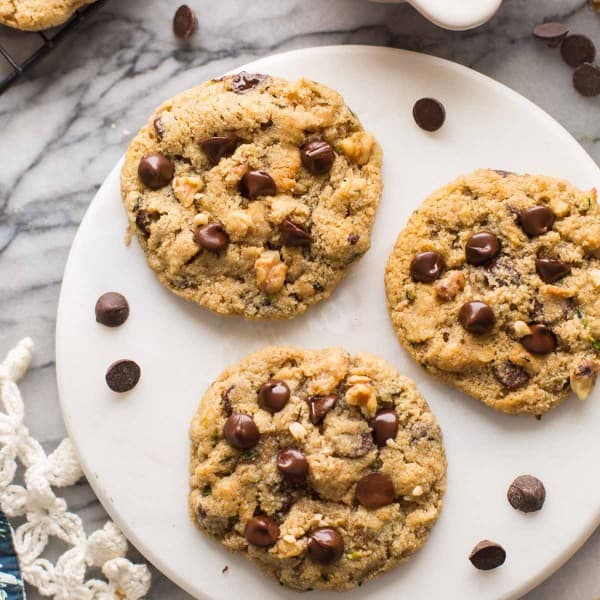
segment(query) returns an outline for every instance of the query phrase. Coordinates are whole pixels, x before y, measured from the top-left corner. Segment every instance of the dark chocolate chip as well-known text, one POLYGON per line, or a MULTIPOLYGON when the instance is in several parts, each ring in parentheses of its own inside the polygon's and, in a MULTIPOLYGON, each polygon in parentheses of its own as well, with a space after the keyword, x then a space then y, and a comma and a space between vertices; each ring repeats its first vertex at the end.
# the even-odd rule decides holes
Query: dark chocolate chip
POLYGON ((410 271, 412 279, 417 282, 430 282, 434 281, 440 277, 445 268, 445 260, 443 256, 437 252, 433 251, 427 251, 416 254, 410 265, 410 271))
POLYGON ((296 480, 305 478, 308 472, 309 467, 308 462, 304 454, 298 450, 291 448, 289 448, 280 452, 277 457, 277 466, 280 472, 289 477, 296 480))
POLYGON ((261 547, 269 547, 275 544, 279 536, 280 532, 278 524, 272 519, 263 515, 252 517, 246 524, 244 535, 248 543, 261 547))
POLYGON ((535 260, 536 271, 542 280, 547 283, 553 283, 563 278, 571 273, 571 267, 567 264, 561 261, 553 259, 539 258, 535 260))
POLYGON ((269 76, 262 74, 254 73, 254 74, 243 71, 232 77, 231 83, 232 91, 238 94, 246 93, 256 87, 265 80, 269 76))
POLYGON ((327 174, 331 169, 335 160, 336 155, 331 145, 323 140, 313 140, 303 145, 300 151, 303 166, 312 174, 317 175, 327 174))
POLYGON ((567 36, 563 39, 560 50, 563 60, 570 66, 575 68, 585 63, 590 63, 594 61, 596 52, 595 47, 591 39, 586 36, 577 34, 567 36))
POLYGON ((147 211, 143 209, 137 211, 135 222, 137 227, 143 234, 147 238, 149 237, 150 233, 149 227, 152 221, 147 211))
POLYGON ((284 246, 310 246, 313 241, 313 237, 305 230, 292 222, 288 218, 280 224, 281 241, 284 246))
POLYGON ((236 146, 236 142, 235 138, 226 136, 211 136, 200 141, 200 146, 212 164, 215 165, 224 157, 229 156, 235 151, 236 146))
POLYGON ((495 317, 492 309, 486 304, 480 301, 471 301, 463 305, 459 312, 459 321, 464 328, 471 333, 478 335, 484 334, 489 332, 493 329, 495 322, 495 317))
POLYGON ((201 247, 214 252, 220 252, 226 249, 229 243, 229 236, 223 226, 218 223, 213 223, 197 229, 194 234, 194 241, 201 247))
POLYGON ((512 507, 526 513, 537 511, 541 509, 544 503, 546 495, 545 487, 541 481, 535 477, 530 475, 521 475, 514 480, 509 487, 507 493, 507 498, 512 507))
POLYGON ((337 400, 336 395, 328 395, 326 396, 312 396, 309 400, 309 409, 311 423, 315 425, 321 423, 325 416, 334 406, 337 400))
POLYGON ((164 126, 162 122, 161 116, 159 114, 153 121, 153 126, 158 139, 162 141, 164 134, 164 126))
POLYGON ((289 400, 290 396, 290 390, 287 384, 283 381, 276 379, 271 379, 262 385, 258 393, 258 402, 261 407, 262 408, 272 413, 278 412, 283 409, 289 400))
POLYGON ((523 230, 530 236, 538 236, 547 233, 552 227, 555 221, 555 215, 549 207, 543 205, 539 205, 526 209, 520 213, 518 219, 523 230))
POLYGON ((307 547, 307 552, 310 559, 316 563, 326 565, 334 563, 342 557, 344 550, 344 541, 342 536, 337 530, 326 527, 313 530, 309 536, 307 547))
POLYGON ((419 127, 427 131, 433 132, 441 128, 444 123, 446 115, 444 106, 441 102, 433 98, 422 98, 415 103, 413 109, 413 116, 415 121, 419 127))
POLYGON ((505 550, 497 543, 487 540, 483 540, 474 547, 469 556, 469 559, 473 565, 480 570, 490 570, 499 567, 505 562, 506 556, 505 550))
POLYGON ((355 233, 351 233, 353 234, 349 234, 347 239, 348 241, 351 245, 355 245, 359 240, 360 239, 360 235, 355 233))
POLYGON ((394 500, 395 496, 395 492, 393 482, 388 476, 378 472, 373 472, 366 475, 359 480, 356 487, 356 496, 359 503, 363 506, 370 509, 374 509, 391 504, 394 500))
POLYGON ((260 170, 248 171, 241 179, 239 187, 240 192, 245 198, 252 199, 262 196, 271 196, 276 194, 276 184, 270 175, 264 171, 260 170))
POLYGON ((530 324, 529 326, 531 333, 521 338, 520 341, 524 348, 533 354, 544 355, 553 352, 557 346, 557 340, 555 335, 549 328, 542 324, 530 324))
POLYGON ((122 294, 114 292, 108 292, 101 295, 98 299, 95 306, 95 314, 97 322, 109 327, 116 327, 122 325, 127 319, 129 315, 129 306, 127 300, 122 294))
POLYGON ((526 371, 520 366, 508 361, 493 366, 492 370, 495 377, 500 383, 510 391, 514 391, 526 385, 530 378, 526 371))
POLYGON ((226 421, 223 428, 223 433, 227 441, 236 448, 241 449, 250 449, 257 445, 260 439, 260 433, 258 428, 252 417, 241 413, 233 413, 226 421))
POLYGON ((197 20, 194 11, 187 5, 182 5, 176 10, 173 21, 173 31, 175 36, 183 40, 189 40, 196 29, 197 25, 197 20))
POLYGON ((537 38, 546 42, 548 46, 554 48, 558 46, 567 35, 569 31, 568 27, 562 23, 558 22, 547 22, 535 26, 533 30, 533 35, 537 38))
POLYGON ((159 189, 169 184, 173 178, 174 172, 174 166, 171 160, 159 153, 152 153, 144 156, 140 161, 138 167, 138 176, 142 183, 152 189, 159 189))
POLYGON ((470 264, 478 266, 487 263, 497 256, 500 251, 500 242, 498 238, 495 234, 486 231, 482 231, 473 234, 468 240, 465 247, 466 260, 470 264))
POLYGON ((377 413, 370 423, 373 430, 373 437, 376 444, 380 447, 385 446, 388 439, 393 439, 396 437, 399 427, 399 420, 395 411, 391 409, 383 409, 377 413))
POLYGON ((109 388, 113 391, 121 393, 126 392, 134 388, 140 379, 141 374, 141 370, 138 364, 132 360, 124 359, 112 363, 108 368, 105 377, 106 382, 109 388))
POLYGON ((573 84, 576 90, 584 97, 592 97, 600 95, 600 68, 597 64, 585 63, 577 67, 573 75, 573 84))

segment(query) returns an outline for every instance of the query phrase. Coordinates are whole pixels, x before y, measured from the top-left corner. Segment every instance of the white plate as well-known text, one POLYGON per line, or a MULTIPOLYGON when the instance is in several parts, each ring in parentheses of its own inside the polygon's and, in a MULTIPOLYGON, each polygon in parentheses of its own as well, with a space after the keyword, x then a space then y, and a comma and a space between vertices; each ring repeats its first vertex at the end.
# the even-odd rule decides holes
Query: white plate
MULTIPOLYGON (((126 221, 119 194, 119 165, 112 171, 89 208, 73 244, 64 277, 57 323, 57 365, 59 389, 65 420, 89 480, 110 515, 145 556, 183 588, 198 597, 259 599, 299 597, 287 592, 240 557, 232 556, 198 532, 188 520, 186 503, 188 470, 188 424, 205 389, 224 367, 265 344, 284 343, 311 347, 344 346, 351 351, 371 351, 384 357, 417 382, 443 427, 449 463, 448 490, 442 515, 424 549, 406 564, 349 594, 345 598, 429 600, 433 598, 516 598, 556 570, 583 542, 599 522, 600 488, 596 459, 600 454, 600 404, 597 392, 584 403, 572 398, 541 420, 504 416, 429 378, 404 353, 395 338, 387 316, 383 280, 386 259, 408 216, 428 193, 457 176, 479 167, 554 174, 587 189, 600 181, 598 168, 569 134, 540 109, 507 88, 471 70, 437 58, 393 49, 345 46, 300 50, 260 60, 244 68, 294 78, 305 75, 339 89, 368 129, 374 132, 385 149, 385 191, 374 230, 373 247, 328 300, 291 322, 257 323, 219 317, 175 297, 156 281, 135 241, 128 249, 123 243, 126 221), (522 473, 534 473, 545 482, 549 496, 541 513, 524 515, 509 507, 504 494, 511 479, 522 473), (98 296, 109 289, 123 292, 130 301, 131 315, 124 327, 110 330, 95 323, 93 309, 98 296), (104 383, 105 369, 113 360, 130 357, 140 363, 143 375, 137 388, 126 396, 112 394, 104 383), (437 134, 428 134, 415 127, 411 112, 414 101, 424 95, 439 98, 447 108, 447 123, 437 134), (478 572, 466 558, 473 545, 485 537, 502 543, 509 554, 505 566, 494 571, 478 572)), ((334 596, 312 592, 311 599, 334 596)))

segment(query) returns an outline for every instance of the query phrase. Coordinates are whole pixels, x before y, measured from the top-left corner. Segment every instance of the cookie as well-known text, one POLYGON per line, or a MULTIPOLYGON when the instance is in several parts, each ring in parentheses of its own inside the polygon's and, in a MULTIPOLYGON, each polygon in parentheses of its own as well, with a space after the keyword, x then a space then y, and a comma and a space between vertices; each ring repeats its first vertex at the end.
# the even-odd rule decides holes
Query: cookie
POLYGON ((431 411, 413 383, 380 358, 367 354, 350 355, 341 349, 305 350, 288 347, 268 347, 252 354, 223 372, 205 393, 191 426, 191 470, 189 508, 192 520, 201 530, 222 542, 227 549, 243 554, 285 586, 299 590, 321 589, 348 590, 406 560, 423 545, 440 512, 445 486, 446 461, 440 430, 431 411))
POLYGON ((291 82, 278 78, 244 72, 192 88, 161 105, 131 143, 122 169, 121 188, 131 227, 160 281, 176 294, 222 315, 240 315, 249 319, 283 319, 295 316, 330 295, 353 261, 366 253, 381 191, 381 149, 372 135, 368 134, 337 92, 306 79, 291 82))
POLYGON ((78 9, 87 4, 94 2, 94 0, 0 0, 0 23, 20 30, 35 31, 43 30, 63 24, 78 9))
POLYGON ((432 194, 410 218, 389 258, 385 276, 389 313, 398 338, 412 357, 427 371, 504 413, 540 415, 559 404, 572 390, 582 399, 589 395, 600 367, 600 212, 595 189, 584 193, 567 182, 548 177, 481 170, 458 179, 432 194))

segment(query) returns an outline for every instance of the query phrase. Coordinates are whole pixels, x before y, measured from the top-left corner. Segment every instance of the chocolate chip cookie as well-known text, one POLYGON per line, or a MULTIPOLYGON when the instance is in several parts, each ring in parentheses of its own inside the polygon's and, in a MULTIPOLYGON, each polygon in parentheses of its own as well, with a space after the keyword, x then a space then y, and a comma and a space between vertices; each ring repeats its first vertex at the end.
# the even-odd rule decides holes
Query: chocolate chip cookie
POLYGON ((205 393, 191 426, 191 471, 189 505, 191 518, 201 530, 221 541, 227 549, 242 553, 285 586, 300 590, 318 589, 347 590, 395 566, 421 547, 440 512, 445 485, 446 462, 440 429, 431 411, 411 381, 401 376, 382 359, 364 353, 351 356, 339 348, 313 351, 287 347, 267 347, 224 371, 205 393))
POLYGON ((249 319, 290 319, 330 295, 352 262, 364 254, 370 246, 370 234, 381 192, 381 150, 374 137, 365 130, 337 92, 307 79, 290 82, 279 78, 244 72, 202 84, 163 103, 130 144, 122 171, 122 194, 130 221, 150 264, 161 282, 178 295, 224 315, 240 315, 249 319))
POLYGON ((0 23, 20 30, 35 31, 44 30, 64 23, 78 9, 87 4, 94 2, 94 0, 0 0, 0 23))
POLYGON ((567 182, 547 177, 481 170, 460 178, 432 194, 410 218, 389 259, 385 277, 389 310, 394 328, 402 344, 424 369, 502 412, 540 415, 559 404, 573 390, 581 400, 590 394, 600 368, 600 212, 595 189, 584 193, 567 182))

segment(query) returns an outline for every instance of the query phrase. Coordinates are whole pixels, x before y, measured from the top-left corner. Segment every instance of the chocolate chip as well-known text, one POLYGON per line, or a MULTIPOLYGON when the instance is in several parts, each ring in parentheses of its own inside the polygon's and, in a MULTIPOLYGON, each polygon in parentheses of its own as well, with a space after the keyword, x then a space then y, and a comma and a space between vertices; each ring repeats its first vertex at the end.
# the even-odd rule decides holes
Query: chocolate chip
POLYGON ((291 448, 289 448, 280 452, 277 457, 277 466, 280 472, 294 480, 303 479, 307 476, 309 466, 306 458, 304 454, 298 450, 291 448))
POLYGON ((564 24, 557 22, 547 22, 535 26, 533 30, 533 35, 537 38, 546 42, 548 46, 554 48, 559 45, 569 32, 569 28, 564 24))
POLYGON ((116 327, 122 325, 127 319, 129 315, 129 306, 127 300, 122 294, 114 292, 108 292, 101 295, 98 299, 95 306, 95 314, 97 322, 109 327, 116 327))
POLYGON ((327 174, 331 169, 335 160, 336 155, 331 145, 323 140, 314 140, 308 142, 301 147, 301 158, 303 166, 312 174, 317 175, 327 174))
POLYGON ((328 395, 326 396, 312 396, 309 400, 309 410, 311 423, 315 425, 321 423, 325 416, 334 406, 337 400, 336 395, 328 395))
POLYGON ((557 346, 557 339, 553 332, 543 324, 530 324, 529 326, 531 333, 525 336, 520 339, 521 344, 525 347, 525 349, 534 354, 543 355, 553 352, 557 346))
POLYGON ((278 524, 272 519, 263 515, 252 517, 246 524, 244 535, 248 543, 261 547, 269 547, 275 544, 279 536, 280 532, 278 524))
POLYGON ((473 565, 480 570, 490 570, 499 567, 505 562, 506 556, 505 550, 497 543, 487 540, 483 540, 474 547, 469 556, 469 559, 473 565))
POLYGON ((370 509, 374 509, 391 504, 394 500, 395 496, 395 492, 393 482, 388 476, 378 472, 373 472, 364 476, 358 481, 356 489, 356 496, 360 504, 365 507, 370 509))
POLYGON ((327 527, 323 527, 312 531, 309 537, 307 545, 307 552, 310 559, 316 563, 326 565, 332 564, 342 557, 344 550, 344 541, 341 535, 337 530, 327 527))
POLYGON ((304 229, 296 225, 287 218, 280 226, 281 239, 283 246, 310 246, 313 241, 312 236, 304 229))
POLYGON ((264 384, 263 384, 258 393, 258 402, 261 407, 262 408, 272 413, 278 412, 283 409, 289 400, 290 396, 290 389, 286 383, 277 379, 271 379, 264 384))
POLYGON ((417 282, 432 282, 440 277, 445 268, 445 260, 443 256, 437 252, 433 251, 427 251, 416 254, 410 265, 410 271, 412 279, 417 282))
POLYGON ((243 71, 232 77, 231 83, 232 91, 238 94, 246 93, 256 87, 265 80, 269 76, 262 74, 255 73, 253 74, 243 71))
POLYGON ((547 283, 553 283, 563 278, 571 273, 571 267, 567 264, 561 261, 553 259, 539 258, 535 260, 536 271, 542 280, 547 283))
POLYGON ((391 409, 383 409, 377 413, 370 423, 373 430, 373 437, 376 444, 380 447, 385 446, 388 439, 393 439, 396 437, 399 427, 399 420, 395 411, 391 409))
POLYGON ((140 161, 138 167, 138 177, 146 186, 152 189, 159 189, 169 184, 173 177, 174 173, 174 164, 166 157, 159 153, 152 153, 144 156, 140 161))
POLYGON ((526 513, 537 511, 541 509, 544 503, 546 495, 545 487, 541 481, 535 477, 530 475, 521 475, 514 480, 509 487, 507 493, 507 498, 512 507, 526 513))
POLYGON ((496 379, 505 387, 510 391, 514 391, 524 386, 529 381, 530 377, 522 367, 509 361, 493 366, 492 371, 496 379))
POLYGON ((153 126, 158 139, 162 141, 164 134, 164 126, 161 118, 159 114, 153 121, 153 126))
POLYGON ((200 146, 212 164, 215 165, 224 157, 229 156, 235 151, 236 146, 236 142, 235 138, 224 136, 211 136, 200 141, 200 146))
POLYGON ((353 234, 349 234, 347 239, 348 241, 351 245, 355 245, 359 240, 360 239, 360 235, 355 233, 351 233, 353 234))
POLYGON ((576 90, 584 97, 592 97, 600 95, 600 68, 597 64, 585 63, 577 67, 573 75, 573 84, 576 90))
POLYGON ((575 68, 584 63, 590 63, 594 61, 596 52, 595 47, 591 39, 583 35, 575 34, 566 36, 562 42, 560 51, 563 59, 569 66, 575 68))
POLYGON ((229 243, 229 236, 222 225, 218 223, 214 223, 197 229, 194 234, 194 241, 201 247, 214 252, 220 252, 226 249, 229 243))
POLYGON ((444 123, 446 115, 444 106, 441 102, 433 98, 422 98, 416 102, 413 108, 413 116, 415 121, 419 127, 427 131, 433 132, 441 128, 444 123))
POLYGON ((549 207, 543 205, 539 205, 526 209, 520 213, 518 219, 523 230, 530 236, 538 236, 547 233, 552 227, 555 220, 555 216, 553 212, 549 207))
POLYGON ((464 328, 469 332, 478 335, 484 334, 489 332, 493 329, 495 322, 495 317, 491 308, 486 304, 480 301, 471 301, 463 305, 458 313, 459 321, 464 328))
POLYGON ((132 360, 123 359, 112 363, 108 368, 105 377, 106 382, 108 386, 112 391, 121 393, 126 392, 134 388, 140 379, 141 371, 139 365, 132 360))
POLYGON ((473 234, 468 240, 465 247, 466 260, 470 264, 478 266, 488 262, 497 256, 500 251, 500 242, 498 238, 495 234, 486 231, 482 231, 473 234))
POLYGON ((276 194, 276 184, 270 175, 264 171, 260 170, 248 171, 242 178, 239 187, 240 193, 245 197, 249 199, 254 199, 260 196, 271 196, 276 194))
POLYGON ((175 36, 183 40, 189 40, 196 29, 197 25, 197 21, 196 16, 192 9, 187 5, 181 5, 175 13, 173 21, 173 29, 175 36))
POLYGON ((143 234, 147 238, 149 237, 150 233, 149 227, 152 221, 147 211, 143 209, 137 211, 135 222, 137 227, 143 234))
POLYGON ((236 448, 241 449, 250 449, 257 445, 260 439, 259 429, 251 416, 239 413, 233 413, 226 421, 223 428, 223 433, 227 441, 236 448))

